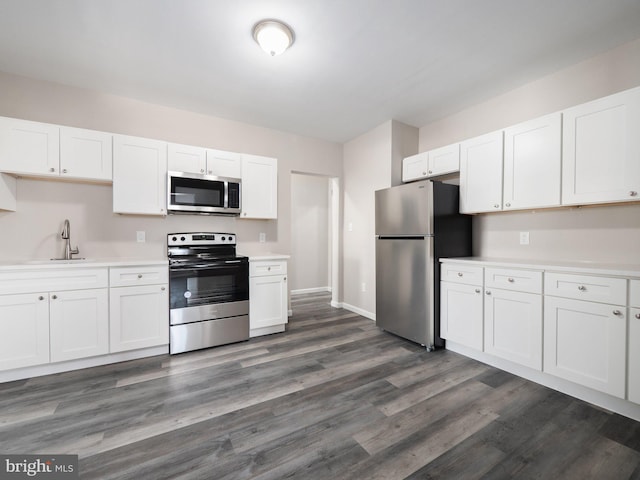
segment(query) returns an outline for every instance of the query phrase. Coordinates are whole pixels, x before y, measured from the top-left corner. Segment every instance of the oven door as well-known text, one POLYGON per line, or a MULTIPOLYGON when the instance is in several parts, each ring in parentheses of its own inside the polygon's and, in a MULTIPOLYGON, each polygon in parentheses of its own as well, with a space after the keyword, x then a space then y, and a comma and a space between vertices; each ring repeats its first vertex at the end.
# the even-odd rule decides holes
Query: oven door
POLYGON ((201 264, 170 266, 170 309, 177 309, 207 305, 248 301, 249 297, 249 265, 246 259, 210 261, 201 264))

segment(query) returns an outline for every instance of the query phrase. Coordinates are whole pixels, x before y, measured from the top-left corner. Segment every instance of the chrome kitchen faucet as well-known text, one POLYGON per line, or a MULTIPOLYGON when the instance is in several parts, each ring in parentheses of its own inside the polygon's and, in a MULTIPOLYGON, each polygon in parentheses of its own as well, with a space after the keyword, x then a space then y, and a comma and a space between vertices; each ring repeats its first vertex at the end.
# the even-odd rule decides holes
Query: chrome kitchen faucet
POLYGON ((68 219, 65 219, 63 229, 61 235, 62 239, 66 239, 65 245, 64 260, 72 260, 74 255, 79 254, 79 249, 77 245, 74 250, 70 246, 70 238, 71 232, 70 227, 70 223, 68 219))

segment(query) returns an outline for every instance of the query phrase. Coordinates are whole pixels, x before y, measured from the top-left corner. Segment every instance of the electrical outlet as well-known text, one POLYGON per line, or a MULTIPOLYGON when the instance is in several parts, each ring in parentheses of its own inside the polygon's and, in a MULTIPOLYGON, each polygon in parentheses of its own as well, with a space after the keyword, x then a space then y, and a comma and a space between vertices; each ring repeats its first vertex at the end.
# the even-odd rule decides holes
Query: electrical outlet
POLYGON ((146 232, 144 231, 136 231, 136 239, 138 243, 145 243, 146 241, 146 232))
POLYGON ((354 223, 350 222, 348 224, 348 230, 349 232, 353 231, 353 224, 354 223))
POLYGON ((265 243, 266 241, 266 234, 262 232, 260 233, 259 234, 259 242, 261 243, 265 243))
POLYGON ((366 292, 366 283, 363 282, 361 285, 361 290, 362 292, 366 292))
POLYGON ((529 232, 520 232, 520 244, 523 245, 529 245, 530 241, 530 239, 529 232))

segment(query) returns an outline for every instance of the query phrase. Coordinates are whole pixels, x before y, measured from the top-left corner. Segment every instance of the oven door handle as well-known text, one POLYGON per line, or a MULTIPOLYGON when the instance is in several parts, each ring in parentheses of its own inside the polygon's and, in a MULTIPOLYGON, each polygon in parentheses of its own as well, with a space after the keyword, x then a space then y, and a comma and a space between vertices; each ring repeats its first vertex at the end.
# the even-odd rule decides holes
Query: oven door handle
POLYGON ((203 264, 176 265, 170 265, 169 270, 198 270, 213 269, 223 267, 228 264, 238 264, 242 263, 242 260, 230 260, 226 261, 221 261, 203 264))

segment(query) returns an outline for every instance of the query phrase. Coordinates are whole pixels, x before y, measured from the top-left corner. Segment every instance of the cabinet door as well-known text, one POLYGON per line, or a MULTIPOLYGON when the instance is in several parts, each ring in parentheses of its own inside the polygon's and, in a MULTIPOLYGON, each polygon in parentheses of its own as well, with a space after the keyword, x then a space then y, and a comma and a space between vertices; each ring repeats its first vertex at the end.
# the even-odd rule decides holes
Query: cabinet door
POLYGON ((255 329, 285 324, 288 322, 287 309, 287 289, 286 276, 282 275, 271 275, 273 276, 250 277, 250 329, 255 329))
POLYGON ((114 135, 113 170, 113 209, 115 213, 145 214, 154 215, 166 215, 167 144, 164 142, 142 138, 114 135))
POLYGON ((487 289, 485 293, 484 312, 484 344, 485 352, 537 370, 542 370, 542 296, 535 294, 496 289, 487 289))
POLYGON ((547 297, 545 298, 544 317, 544 372, 551 374, 623 399, 625 395, 626 367, 626 308, 571 299, 547 297))
POLYGON ((10 118, 0 117, 0 171, 22 174, 53 176, 59 176, 59 126, 10 118))
POLYGON ((402 181, 407 182, 428 177, 427 176, 428 166, 428 152, 421 153, 404 158, 402 162, 402 181))
POLYGON ((109 349, 108 288, 84 290, 53 292, 49 295, 50 301, 50 338, 51 358, 52 362, 62 361, 107 354, 109 349))
POLYGON ((65 127, 60 127, 60 176, 67 178, 76 178, 112 181, 112 134, 96 131, 65 127))
POLYGON ((17 295, 4 295, 0 296, 0 356, 0 370, 4 370, 49 363, 49 306, 48 293, 30 293, 17 295))
POLYGON ((479 350, 483 350, 483 307, 482 288, 477 286, 445 282, 441 282, 441 312, 440 325, 442 338, 479 350))
POLYGON ((17 203, 17 199, 16 195, 17 189, 17 185, 16 178, 9 175, 0 173, 0 210, 16 211, 17 203))
POLYGON ((242 209, 241 218, 273 219, 277 218, 277 196, 278 192, 277 185, 277 159, 246 154, 242 154, 242 209))
POLYGON ((628 400, 640 404, 640 308, 630 308, 629 311, 629 355, 628 390, 628 400))
POLYGON ((637 201, 640 197, 640 110, 640 87, 571 108, 563 111, 563 146, 562 203, 567 205, 576 204, 628 201, 637 201))
POLYGON ((560 206, 561 160, 561 113, 555 113, 540 118, 525 122, 515 126, 505 129, 504 176, 504 210, 560 206))
POLYGON ((460 163, 460 144, 455 144, 428 151, 428 176, 435 176, 459 171, 460 163))
POLYGON ((170 143, 168 145, 168 170, 182 172, 186 172, 204 174, 206 173, 206 148, 170 143))
POLYGON ((166 285, 150 285, 146 286, 111 288, 110 293, 110 352, 116 352, 169 344, 169 313, 168 290, 166 285))
POLYGON ((211 175, 232 178, 241 178, 241 154, 230 152, 215 150, 211 149, 207 149, 206 153, 207 173, 211 175))
POLYGON ((471 139, 461 143, 460 178, 460 213, 469 213, 499 211, 502 207, 502 194, 503 188, 502 184, 503 164, 503 132, 499 131, 471 139))

